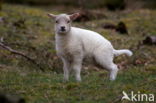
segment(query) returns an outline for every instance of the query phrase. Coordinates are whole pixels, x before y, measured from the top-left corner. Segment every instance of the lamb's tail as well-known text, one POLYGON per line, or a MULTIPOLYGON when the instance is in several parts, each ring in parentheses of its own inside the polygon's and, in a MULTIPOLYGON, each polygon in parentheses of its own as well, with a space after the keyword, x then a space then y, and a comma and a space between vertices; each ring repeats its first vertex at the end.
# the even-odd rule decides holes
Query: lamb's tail
POLYGON ((132 56, 133 55, 132 51, 131 51, 127 49, 117 50, 113 49, 115 50, 113 51, 115 56, 118 56, 122 54, 126 54, 128 56, 132 56))

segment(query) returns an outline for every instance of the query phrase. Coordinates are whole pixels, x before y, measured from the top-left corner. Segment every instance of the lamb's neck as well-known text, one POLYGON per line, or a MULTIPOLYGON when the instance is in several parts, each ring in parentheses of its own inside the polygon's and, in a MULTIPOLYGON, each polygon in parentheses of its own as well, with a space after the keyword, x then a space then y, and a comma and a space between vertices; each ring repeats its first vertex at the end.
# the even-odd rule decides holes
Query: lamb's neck
POLYGON ((57 43, 62 45, 67 44, 70 39, 71 33, 66 33, 68 34, 56 34, 55 38, 57 43))

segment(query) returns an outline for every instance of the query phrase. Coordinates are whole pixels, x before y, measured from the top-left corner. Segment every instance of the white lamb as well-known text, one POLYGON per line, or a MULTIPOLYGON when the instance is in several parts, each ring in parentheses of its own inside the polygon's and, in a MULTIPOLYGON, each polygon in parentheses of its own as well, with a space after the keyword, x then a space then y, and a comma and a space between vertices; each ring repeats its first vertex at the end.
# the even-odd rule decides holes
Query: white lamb
POLYGON ((81 81, 81 77, 80 75, 82 64, 83 59, 87 56, 88 57, 94 58, 94 59, 100 66, 104 68, 110 72, 110 80, 115 80, 118 70, 117 66, 113 61, 114 56, 117 56, 122 54, 126 54, 127 56, 131 56, 132 54, 132 52, 131 51, 127 49, 119 50, 115 50, 109 41, 99 34, 95 32, 88 30, 83 29, 74 27, 71 27, 71 22, 79 16, 79 13, 75 13, 71 15, 64 14, 56 15, 52 14, 48 14, 48 16, 54 19, 55 19, 55 30, 56 36, 55 34, 56 43, 56 47, 57 55, 62 59, 64 66, 63 65, 64 75, 64 80, 67 81, 69 80, 69 74, 71 69, 73 69, 75 72, 75 76, 77 81, 81 81))

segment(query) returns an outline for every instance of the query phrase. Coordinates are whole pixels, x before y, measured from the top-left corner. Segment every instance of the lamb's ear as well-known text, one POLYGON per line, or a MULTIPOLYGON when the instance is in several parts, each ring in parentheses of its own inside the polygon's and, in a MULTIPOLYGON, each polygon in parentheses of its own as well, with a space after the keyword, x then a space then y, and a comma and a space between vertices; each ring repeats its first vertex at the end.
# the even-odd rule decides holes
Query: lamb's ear
POLYGON ((80 13, 76 13, 72 14, 69 16, 71 20, 75 20, 76 18, 80 16, 80 13))
POLYGON ((56 15, 49 13, 47 15, 52 18, 56 18, 56 15))

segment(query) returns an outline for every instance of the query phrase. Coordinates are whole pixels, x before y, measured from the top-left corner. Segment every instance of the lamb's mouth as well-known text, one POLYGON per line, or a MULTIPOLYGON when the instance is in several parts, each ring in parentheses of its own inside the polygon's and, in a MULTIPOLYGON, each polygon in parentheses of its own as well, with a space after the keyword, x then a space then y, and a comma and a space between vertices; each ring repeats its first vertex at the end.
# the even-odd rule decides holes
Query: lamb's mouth
POLYGON ((63 31, 61 30, 57 33, 62 34, 68 33, 66 32, 68 31, 63 31))

